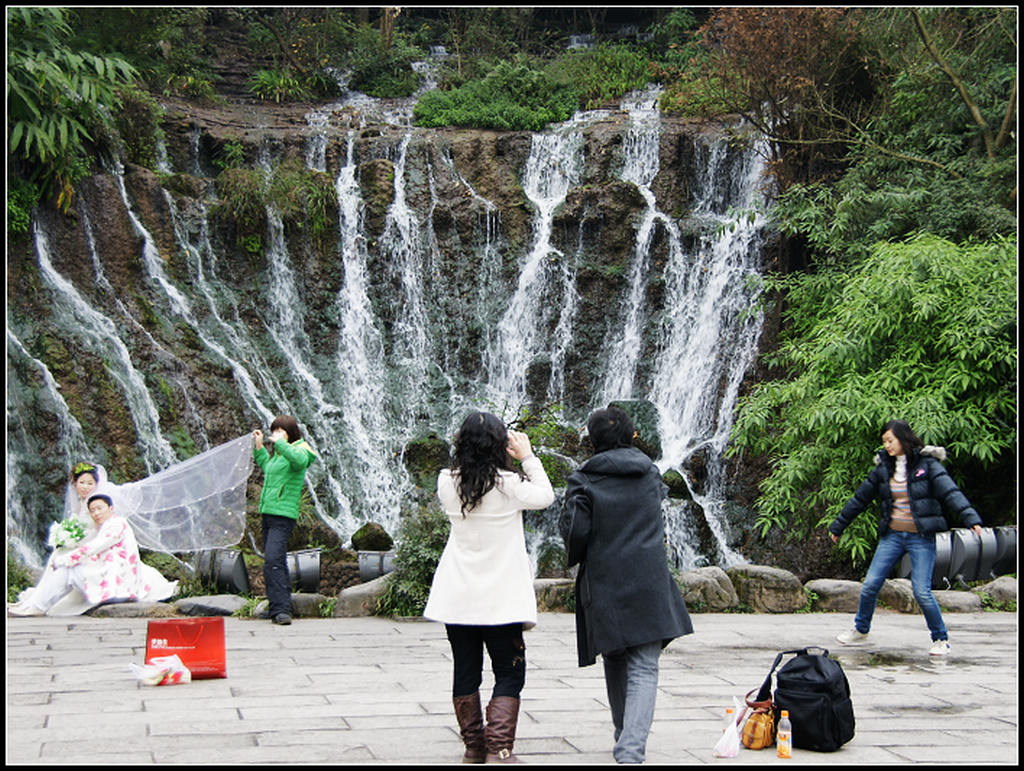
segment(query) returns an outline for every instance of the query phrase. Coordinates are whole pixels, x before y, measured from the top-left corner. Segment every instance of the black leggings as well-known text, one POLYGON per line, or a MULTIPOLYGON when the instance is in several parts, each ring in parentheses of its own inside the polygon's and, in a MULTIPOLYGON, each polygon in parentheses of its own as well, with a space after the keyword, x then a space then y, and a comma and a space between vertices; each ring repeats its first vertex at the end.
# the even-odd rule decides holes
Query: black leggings
POLYGON ((510 696, 518 699, 524 686, 526 673, 525 650, 521 622, 498 626, 475 626, 446 624, 447 635, 452 649, 454 664, 453 697, 468 695, 478 691, 482 683, 483 651, 485 645, 490 658, 495 681, 492 697, 510 696))

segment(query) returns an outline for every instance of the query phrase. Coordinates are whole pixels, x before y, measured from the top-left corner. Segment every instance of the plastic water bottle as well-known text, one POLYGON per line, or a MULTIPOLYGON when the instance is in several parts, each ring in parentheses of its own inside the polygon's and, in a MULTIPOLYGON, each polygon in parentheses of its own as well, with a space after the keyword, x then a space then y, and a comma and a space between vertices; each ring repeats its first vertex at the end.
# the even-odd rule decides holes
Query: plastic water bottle
POLYGON ((724 721, 723 726, 723 733, 735 720, 735 713, 734 708, 730 707, 726 708, 724 721))
POLYGON ((792 728, 788 710, 782 710, 780 720, 777 729, 776 740, 778 757, 787 759, 791 758, 792 746, 792 728))

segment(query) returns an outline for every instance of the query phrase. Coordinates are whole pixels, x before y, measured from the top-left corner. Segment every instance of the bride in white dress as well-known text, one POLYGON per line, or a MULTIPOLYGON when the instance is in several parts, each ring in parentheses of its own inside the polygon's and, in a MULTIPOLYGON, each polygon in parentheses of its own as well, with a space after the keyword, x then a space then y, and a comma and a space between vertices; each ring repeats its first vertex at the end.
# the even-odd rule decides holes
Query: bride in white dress
POLYGON ((81 540, 68 546, 55 545, 37 585, 21 592, 18 603, 7 609, 12 616, 46 615, 55 616, 79 615, 96 605, 114 601, 159 601, 173 596, 177 590, 177 581, 169 582, 156 569, 140 561, 137 541, 131 527, 125 519, 116 515, 115 503, 117 487, 108 483, 105 469, 101 465, 82 462, 74 467, 65 497, 65 519, 80 523, 85 535, 81 540))

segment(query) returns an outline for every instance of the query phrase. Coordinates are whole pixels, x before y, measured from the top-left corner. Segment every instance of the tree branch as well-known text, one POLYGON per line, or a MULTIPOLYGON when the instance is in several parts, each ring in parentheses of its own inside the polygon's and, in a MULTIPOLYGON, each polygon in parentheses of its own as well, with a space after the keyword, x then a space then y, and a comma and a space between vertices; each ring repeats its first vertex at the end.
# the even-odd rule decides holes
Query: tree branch
POLYGON ((961 80, 939 51, 925 29, 920 13, 917 9, 909 9, 922 41, 934 60, 951 81, 970 112, 975 122, 981 129, 989 160, 995 160, 995 146, 990 128, 961 80))
POLYGON ((294 58, 282 37, 274 25, 269 20, 257 15, 257 20, 271 32, 277 41, 279 47, 291 66, 295 69, 298 74, 303 75, 307 74, 305 70, 294 58))
POLYGON ((1014 121, 1016 105, 1017 78, 1015 75, 1012 91, 1004 118, 995 142, 995 149, 1001 148, 1005 144, 1014 125, 1014 121))

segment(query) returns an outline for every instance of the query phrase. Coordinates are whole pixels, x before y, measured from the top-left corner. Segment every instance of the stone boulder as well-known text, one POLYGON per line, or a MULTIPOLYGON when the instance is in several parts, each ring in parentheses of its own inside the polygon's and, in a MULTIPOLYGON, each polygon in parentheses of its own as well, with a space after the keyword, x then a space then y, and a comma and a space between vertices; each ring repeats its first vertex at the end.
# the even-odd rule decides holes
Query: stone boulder
POLYGON ((755 612, 780 613, 793 613, 806 607, 808 598, 807 593, 797 577, 789 571, 767 566, 745 564, 727 568, 726 571, 736 591, 739 601, 755 612))
POLYGON ((534 588, 537 601, 537 608, 539 612, 572 612, 575 607, 575 580, 570 578, 539 578, 534 580, 534 588))
POLYGON ((812 610, 857 613, 860 593, 862 586, 860 582, 849 580, 821 579, 814 579, 804 583, 804 588, 812 597, 812 610))
POLYGON ((993 602, 1001 604, 1012 602, 1016 602, 1017 596, 1017 579, 1011 576, 1000 576, 993 581, 978 587, 973 588, 971 591, 979 595, 984 595, 989 597, 993 602))
POLYGON ((879 592, 878 599, 878 605, 896 610, 905 613, 921 612, 914 598, 910 579, 887 579, 879 592))
POLYGON ((680 573, 676 580, 689 611, 694 612, 722 612, 736 608, 739 604, 739 597, 728 575, 722 568, 715 566, 708 566, 680 573))
POLYGON ((176 613, 187 616, 229 616, 234 614, 246 604, 246 600, 239 595, 231 594, 220 594, 216 595, 195 596, 179 599, 173 603, 176 613))
POLYGON ((952 612, 980 612, 982 608, 982 600, 980 596, 971 592, 954 590, 941 590, 932 592, 942 611, 952 612))
POLYGON ((344 589, 338 594, 333 617, 361 617, 374 615, 377 607, 378 600, 387 589, 388 575, 384 575, 370 581, 344 589))
MULTIPOLYGON (((315 593, 296 593, 292 592, 291 597, 292 617, 297 618, 317 618, 322 616, 321 609, 329 599, 326 595, 315 593)), ((267 611, 269 606, 268 601, 264 599, 256 605, 252 612, 254 617, 259 617, 263 612, 267 611)))
POLYGON ((137 602, 111 603, 88 609, 85 614, 93 617, 114 618, 171 618, 180 615, 174 604, 166 602, 141 601, 137 602))

